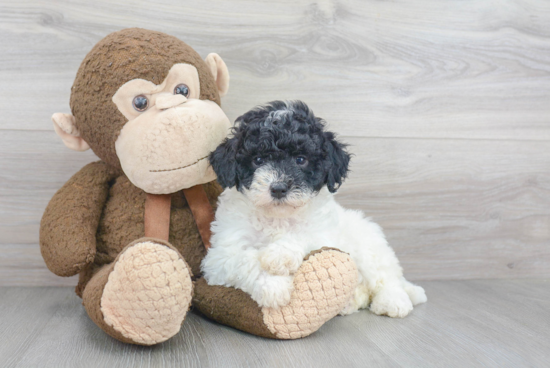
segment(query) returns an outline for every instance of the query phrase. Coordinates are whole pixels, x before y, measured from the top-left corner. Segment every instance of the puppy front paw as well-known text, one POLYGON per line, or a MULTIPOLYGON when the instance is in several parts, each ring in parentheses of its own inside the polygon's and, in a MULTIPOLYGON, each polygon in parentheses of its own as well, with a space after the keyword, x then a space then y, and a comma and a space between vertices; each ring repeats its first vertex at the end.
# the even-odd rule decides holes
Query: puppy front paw
POLYGON ((266 274, 266 275, 258 280, 251 295, 252 299, 257 302, 260 307, 278 308, 289 304, 292 292, 294 289, 292 276, 275 276, 266 274))
POLYGON ((289 250, 288 248, 271 246, 266 248, 260 253, 259 258, 262 269, 263 269, 272 275, 287 276, 295 273, 303 262, 303 254, 300 252, 289 250))
POLYGON ((395 317, 402 318, 406 317, 413 309, 413 305, 407 293, 402 288, 387 288, 379 291, 374 297, 369 310, 378 315, 386 315, 395 318, 395 317))

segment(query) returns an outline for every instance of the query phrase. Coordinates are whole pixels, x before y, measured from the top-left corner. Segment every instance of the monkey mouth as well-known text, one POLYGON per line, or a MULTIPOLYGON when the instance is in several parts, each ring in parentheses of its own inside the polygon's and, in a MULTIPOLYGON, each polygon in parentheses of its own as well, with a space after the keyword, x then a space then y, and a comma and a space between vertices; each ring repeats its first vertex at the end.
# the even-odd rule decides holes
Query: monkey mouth
POLYGON ((208 155, 201 158, 190 164, 183 166, 175 168, 168 169, 150 170, 148 171, 153 172, 166 172, 178 170, 186 168, 194 165, 199 163, 201 161, 208 158, 208 155))

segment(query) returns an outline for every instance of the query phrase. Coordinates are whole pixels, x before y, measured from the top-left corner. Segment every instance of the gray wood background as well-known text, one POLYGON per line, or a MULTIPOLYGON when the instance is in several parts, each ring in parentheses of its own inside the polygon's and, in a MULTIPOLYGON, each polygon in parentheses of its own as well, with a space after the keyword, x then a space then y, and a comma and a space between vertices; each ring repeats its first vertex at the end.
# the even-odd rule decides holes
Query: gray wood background
POLYGON ((55 134, 49 117, 55 112, 68 112, 70 88, 80 62, 97 41, 112 31, 135 26, 158 30, 180 37, 204 56, 217 51, 228 65, 232 79, 229 93, 222 104, 231 120, 255 105, 276 99, 302 99, 350 144, 354 154, 351 176, 339 193, 339 200, 347 206, 362 209, 383 226, 410 279, 419 280, 487 278, 550 277, 550 2, 533 0, 299 1, 116 1, 1 0, 0 5, 0 247, 0 285, 74 285, 74 278, 64 279, 48 273, 38 248, 38 225, 43 211, 52 195, 78 169, 95 158, 92 153, 77 153, 65 148, 55 134))

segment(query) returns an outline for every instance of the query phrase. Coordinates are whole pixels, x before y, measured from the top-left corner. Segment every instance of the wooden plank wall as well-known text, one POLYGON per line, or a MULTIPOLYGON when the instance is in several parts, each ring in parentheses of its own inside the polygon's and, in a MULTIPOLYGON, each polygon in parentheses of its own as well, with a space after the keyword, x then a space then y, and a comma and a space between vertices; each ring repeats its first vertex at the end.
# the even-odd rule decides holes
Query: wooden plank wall
POLYGON ((231 120, 255 105, 275 99, 303 99, 349 143, 354 154, 351 176, 338 195, 342 204, 364 210, 383 226, 408 275, 412 280, 533 277, 550 277, 550 3, 536 0, 296 1, 164 1, 4 0, 0 5, 0 285, 73 285, 76 280, 58 278, 45 269, 38 247, 38 226, 43 210, 54 192, 78 169, 95 158, 92 153, 77 153, 66 149, 54 133, 49 117, 55 112, 68 112, 69 90, 80 62, 96 42, 112 31, 135 26, 158 30, 180 37, 204 56, 214 50, 224 58, 232 75, 230 92, 222 104, 231 120))

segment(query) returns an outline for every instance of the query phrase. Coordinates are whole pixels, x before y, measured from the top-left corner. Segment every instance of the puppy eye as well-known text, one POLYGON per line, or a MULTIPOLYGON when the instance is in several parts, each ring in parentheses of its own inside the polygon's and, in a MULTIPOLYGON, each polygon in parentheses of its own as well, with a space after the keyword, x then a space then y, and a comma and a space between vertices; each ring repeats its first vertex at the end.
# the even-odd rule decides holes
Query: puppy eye
POLYGON ((263 158, 258 156, 253 159, 253 162, 254 166, 258 167, 264 164, 264 162, 265 162, 263 158))
POLYGON ((305 166, 308 162, 307 158, 304 156, 297 156, 295 160, 296 164, 300 165, 301 166, 305 166))
POLYGON ((143 95, 139 95, 135 97, 134 98, 132 103, 134 108, 134 109, 140 112, 141 112, 145 111, 148 107, 148 98, 143 95))
POLYGON ((189 87, 187 85, 183 84, 178 84, 174 89, 174 94, 180 94, 186 97, 188 97, 190 93, 189 87))

